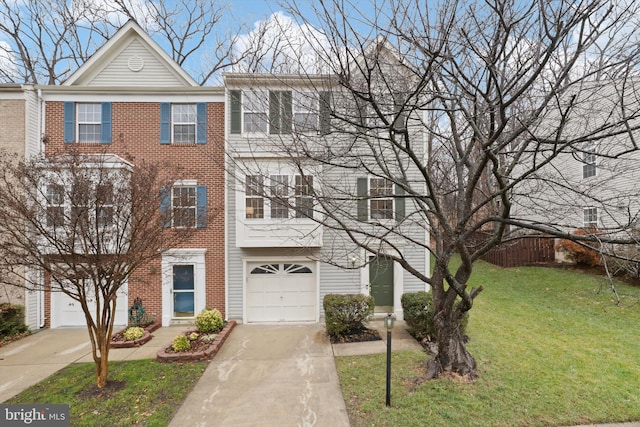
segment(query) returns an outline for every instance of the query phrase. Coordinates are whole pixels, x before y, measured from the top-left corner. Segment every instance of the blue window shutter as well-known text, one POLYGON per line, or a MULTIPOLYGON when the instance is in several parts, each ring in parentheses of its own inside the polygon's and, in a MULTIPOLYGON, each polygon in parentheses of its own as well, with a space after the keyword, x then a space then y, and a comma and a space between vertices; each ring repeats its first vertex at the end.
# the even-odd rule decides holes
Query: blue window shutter
POLYGON ((207 226, 207 195, 206 186, 197 186, 196 189, 196 223, 197 228, 203 228, 207 226))
POLYGON ((368 178, 357 178, 357 217, 358 221, 366 222, 369 218, 368 217, 368 178))
POLYGON ((102 108, 101 137, 101 144, 110 144, 112 141, 112 104, 109 102, 103 102, 102 104, 102 108))
POLYGON ((161 219, 164 223, 165 228, 171 228, 171 187, 162 187, 160 191, 160 207, 161 219))
POLYGON ((197 103, 196 108, 197 106, 197 139, 196 144, 206 144, 207 140, 207 103, 197 103))
POLYGON ((171 140, 171 103, 160 103, 160 144, 170 144, 171 140))
POLYGON ((230 113, 231 117, 230 132, 232 134, 240 134, 242 126, 242 113, 241 100, 242 96, 240 90, 230 90, 230 113))
POLYGON ((64 143, 75 143, 75 102, 64 102, 64 143))

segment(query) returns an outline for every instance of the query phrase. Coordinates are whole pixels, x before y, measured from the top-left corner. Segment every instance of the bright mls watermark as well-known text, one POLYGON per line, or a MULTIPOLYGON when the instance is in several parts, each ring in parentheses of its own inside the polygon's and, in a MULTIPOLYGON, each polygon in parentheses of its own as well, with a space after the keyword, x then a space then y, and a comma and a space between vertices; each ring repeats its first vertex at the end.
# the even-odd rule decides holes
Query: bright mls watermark
POLYGON ((68 427, 70 424, 69 417, 70 407, 66 404, 15 404, 11 405, 5 404, 0 404, 0 425, 4 427, 29 425, 34 426, 61 427, 68 427))

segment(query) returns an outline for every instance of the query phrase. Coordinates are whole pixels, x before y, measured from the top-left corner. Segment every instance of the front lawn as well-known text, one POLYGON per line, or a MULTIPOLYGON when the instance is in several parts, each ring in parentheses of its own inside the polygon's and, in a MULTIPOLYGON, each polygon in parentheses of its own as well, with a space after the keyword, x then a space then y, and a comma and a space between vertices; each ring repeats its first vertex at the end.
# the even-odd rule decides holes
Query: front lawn
POLYGON ((95 363, 72 364, 19 394, 4 403, 11 404, 58 404, 70 404, 71 426, 130 426, 135 425, 158 426, 166 426, 206 368, 209 362, 179 363, 159 363, 154 360, 119 361, 110 362, 109 385, 99 393, 95 388, 95 363))
POLYGON ((472 286, 484 285, 485 290, 478 298, 471 312, 468 330, 471 340, 467 346, 478 362, 479 379, 471 383, 449 379, 424 382, 411 391, 414 379, 423 374, 426 354, 421 352, 395 352, 392 361, 392 408, 385 408, 385 354, 378 355, 335 358, 352 426, 553 426, 640 420, 640 289, 617 283, 617 289, 624 294, 621 306, 616 306, 605 282, 601 293, 595 293, 604 282, 600 277, 558 269, 534 267, 503 269, 480 261, 476 266, 471 282, 472 286))

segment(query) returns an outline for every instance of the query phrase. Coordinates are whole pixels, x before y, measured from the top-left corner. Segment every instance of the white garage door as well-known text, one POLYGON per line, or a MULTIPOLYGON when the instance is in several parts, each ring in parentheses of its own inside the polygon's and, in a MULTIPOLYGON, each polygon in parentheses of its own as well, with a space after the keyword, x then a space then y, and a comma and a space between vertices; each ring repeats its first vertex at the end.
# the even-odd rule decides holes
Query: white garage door
MULTIPOLYGON (((61 292, 51 292, 51 328, 62 327, 86 327, 86 321, 84 313, 79 302, 61 292)), ((126 326, 128 322, 128 305, 127 288, 124 286, 119 290, 116 305, 116 313, 115 326, 126 326)), ((89 307, 92 307, 91 303, 95 303, 95 298, 88 297, 89 307)), ((92 309, 92 314, 96 311, 92 309)))
POLYGON ((249 263, 246 296, 247 322, 278 322, 315 321, 317 309, 317 283, 314 263, 249 263))

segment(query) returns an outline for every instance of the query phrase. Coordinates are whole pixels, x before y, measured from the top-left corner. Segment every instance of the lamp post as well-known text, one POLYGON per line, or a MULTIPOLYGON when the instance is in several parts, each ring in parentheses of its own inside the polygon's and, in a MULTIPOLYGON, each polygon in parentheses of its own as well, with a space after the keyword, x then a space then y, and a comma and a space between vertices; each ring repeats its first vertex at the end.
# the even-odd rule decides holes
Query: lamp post
POLYGON ((395 319, 392 313, 388 313, 386 318, 384 320, 384 324, 387 331, 387 351, 386 374, 386 406, 389 407, 391 406, 391 347, 392 334, 391 332, 394 326, 395 319))

